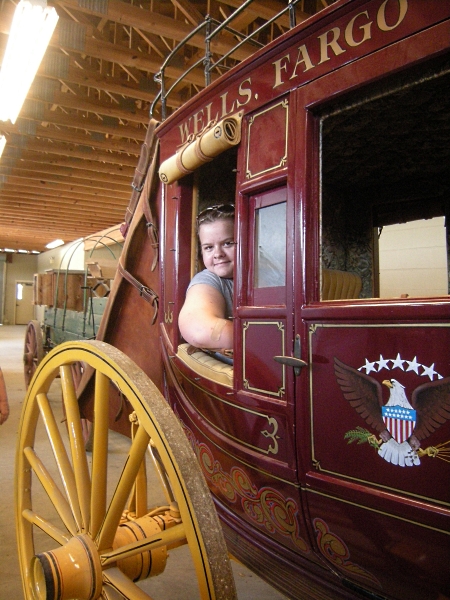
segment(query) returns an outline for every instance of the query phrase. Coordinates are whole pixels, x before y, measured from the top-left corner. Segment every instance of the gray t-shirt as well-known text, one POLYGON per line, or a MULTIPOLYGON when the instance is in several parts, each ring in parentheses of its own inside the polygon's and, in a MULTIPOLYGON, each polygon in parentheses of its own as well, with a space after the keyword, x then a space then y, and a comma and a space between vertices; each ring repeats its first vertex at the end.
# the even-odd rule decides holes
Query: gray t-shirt
POLYGON ((204 268, 204 270, 196 274, 192 279, 188 287, 188 289, 197 284, 207 284, 218 290, 224 297, 226 305, 226 311, 225 318, 231 318, 233 315, 233 279, 222 278, 208 270, 204 268))

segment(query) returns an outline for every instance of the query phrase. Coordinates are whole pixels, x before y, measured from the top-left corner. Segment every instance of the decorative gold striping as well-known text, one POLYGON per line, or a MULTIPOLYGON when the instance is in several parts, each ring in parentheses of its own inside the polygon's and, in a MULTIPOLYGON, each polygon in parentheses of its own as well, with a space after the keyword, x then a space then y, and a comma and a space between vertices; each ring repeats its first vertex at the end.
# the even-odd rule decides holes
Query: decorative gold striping
MULTIPOLYGON (((248 180, 285 166, 287 162, 288 142, 288 100, 285 99, 280 102, 255 114, 249 119, 247 141, 246 172, 246 179, 248 180), (273 163, 265 168, 255 172, 252 172, 250 164, 252 156, 251 152, 253 150, 259 156, 261 152, 261 148, 259 144, 252 143, 252 129, 257 119, 264 119, 270 112, 280 108, 280 107, 285 110, 285 128, 279 133, 284 133, 284 145, 283 154, 277 157, 273 163)), ((270 135, 274 135, 273 130, 270 135)))

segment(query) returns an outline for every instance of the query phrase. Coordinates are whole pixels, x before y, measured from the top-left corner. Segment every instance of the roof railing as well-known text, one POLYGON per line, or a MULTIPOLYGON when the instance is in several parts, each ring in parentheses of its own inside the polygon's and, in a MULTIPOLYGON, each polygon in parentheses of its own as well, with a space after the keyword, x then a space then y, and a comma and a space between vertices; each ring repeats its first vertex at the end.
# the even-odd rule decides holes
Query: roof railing
POLYGON ((289 12, 289 28, 295 27, 296 23, 295 6, 301 0, 287 0, 287 5, 280 11, 250 34, 246 35, 231 28, 230 23, 246 9, 254 0, 247 0, 226 19, 222 23, 209 16, 186 36, 170 53, 164 61, 159 71, 155 74, 154 79, 160 86, 160 90, 156 96, 150 108, 150 116, 153 117, 157 104, 161 102, 161 116, 163 120, 167 117, 167 99, 179 83, 185 79, 193 70, 203 64, 206 88, 211 82, 213 69, 217 69, 221 66, 226 69, 230 68, 223 64, 236 50, 246 43, 254 45, 256 49, 263 47, 262 43, 255 39, 260 33, 287 12, 289 12), (178 53, 186 46, 193 37, 204 31, 204 55, 187 68, 167 89, 166 85, 166 70, 171 64, 178 53), (240 39, 228 52, 214 61, 211 46, 212 41, 224 30, 240 39))

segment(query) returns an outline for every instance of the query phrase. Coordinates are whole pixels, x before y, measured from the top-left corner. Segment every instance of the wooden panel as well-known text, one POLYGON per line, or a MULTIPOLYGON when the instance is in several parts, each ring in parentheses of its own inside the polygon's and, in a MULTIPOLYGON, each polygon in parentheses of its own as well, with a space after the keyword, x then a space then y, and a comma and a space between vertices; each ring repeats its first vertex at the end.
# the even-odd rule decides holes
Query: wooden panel
POLYGON ((248 126, 247 147, 246 179, 251 179, 263 175, 276 169, 286 166, 287 160, 288 134, 288 101, 284 100, 274 105, 259 112, 250 117, 248 126))

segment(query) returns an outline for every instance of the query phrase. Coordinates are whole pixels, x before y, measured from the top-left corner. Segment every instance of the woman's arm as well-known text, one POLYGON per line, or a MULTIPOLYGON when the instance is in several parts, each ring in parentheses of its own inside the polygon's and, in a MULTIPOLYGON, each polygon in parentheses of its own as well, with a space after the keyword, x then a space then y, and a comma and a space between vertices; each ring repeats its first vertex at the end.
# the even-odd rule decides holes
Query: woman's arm
POLYGON ((179 319, 179 327, 182 335, 185 340, 196 347, 214 349, 233 348, 233 323, 225 318, 225 299, 219 291, 207 284, 196 284, 188 290, 185 302, 180 312, 179 319))
POLYGON ((2 425, 7 419, 9 415, 9 405, 7 395, 6 387, 1 369, 0 370, 0 425, 2 425))

